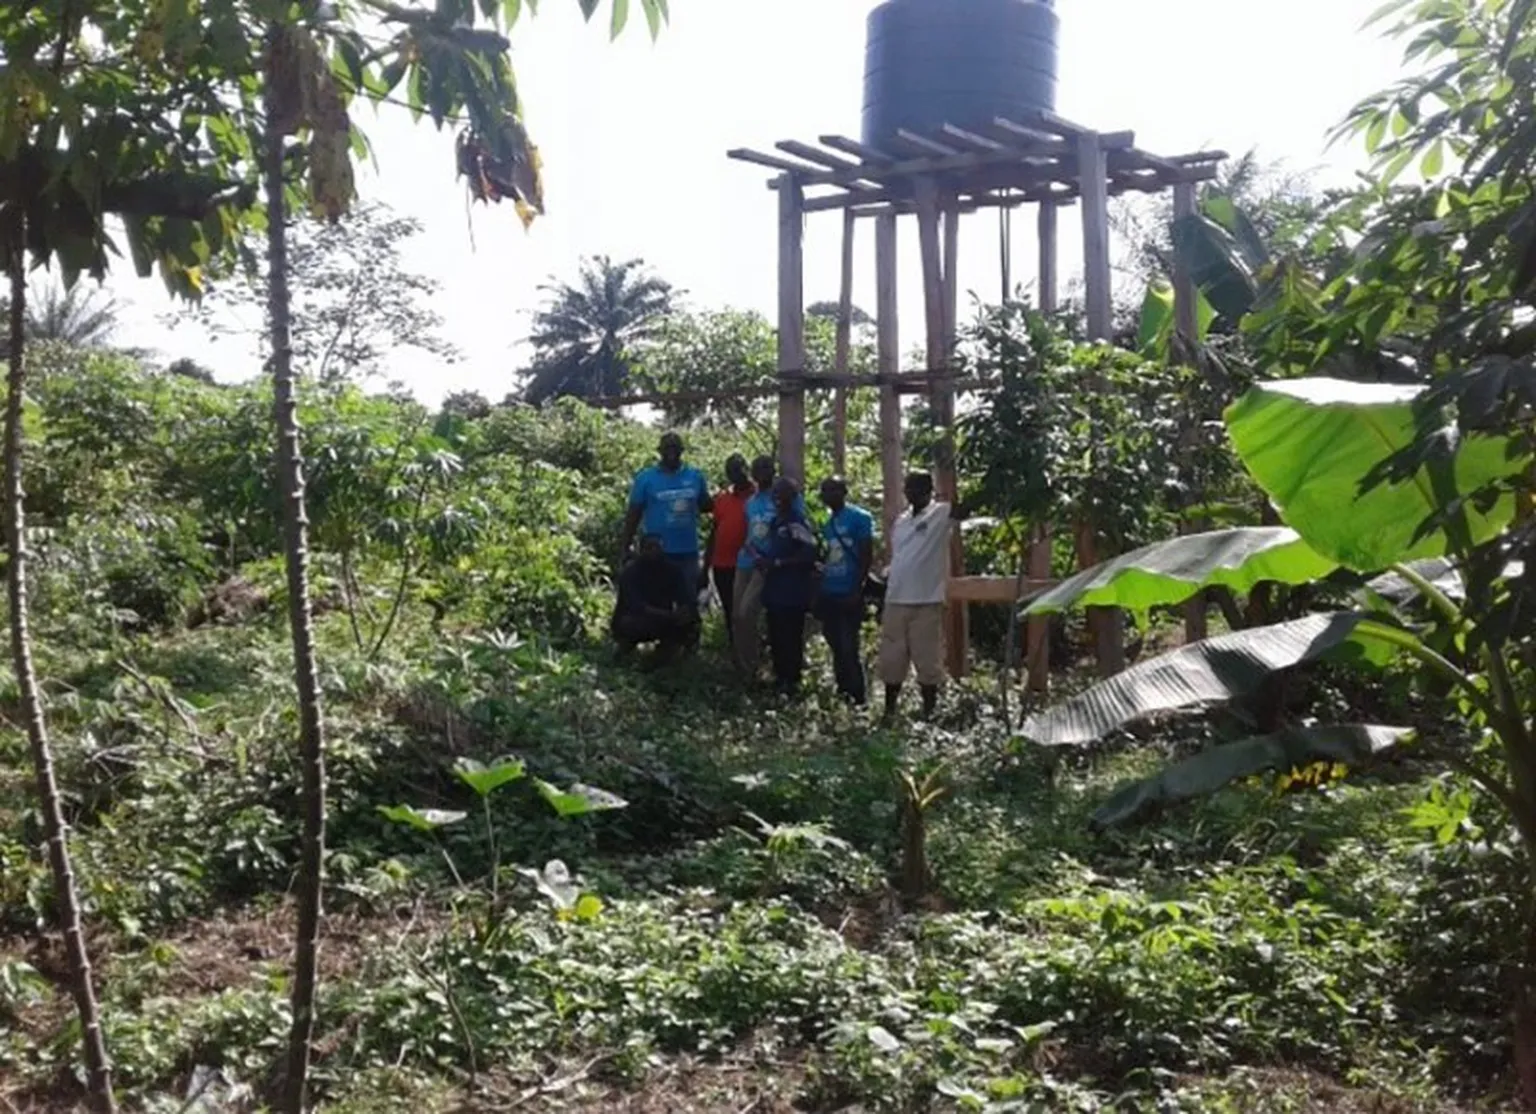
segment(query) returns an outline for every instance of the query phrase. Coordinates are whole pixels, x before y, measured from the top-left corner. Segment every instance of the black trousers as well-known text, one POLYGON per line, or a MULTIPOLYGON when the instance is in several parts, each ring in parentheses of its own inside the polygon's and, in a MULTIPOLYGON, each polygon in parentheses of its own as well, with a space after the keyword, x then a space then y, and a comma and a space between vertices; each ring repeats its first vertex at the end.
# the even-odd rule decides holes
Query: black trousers
POLYGON ((857 606, 849 606, 846 600, 824 599, 816 611, 831 656, 837 692, 861 706, 867 701, 867 686, 862 662, 860 639, 864 615, 863 601, 858 599, 857 606))
POLYGON ((629 614, 617 615, 613 618, 610 629, 615 640, 621 647, 630 648, 640 644, 655 642, 665 652, 688 648, 698 637, 698 622, 696 616, 686 613, 667 617, 642 614, 629 614))
POLYGON ((728 647, 733 645, 734 621, 734 586, 736 578, 736 568, 732 566, 724 568, 715 567, 712 571, 713 581, 721 604, 725 625, 727 643, 728 647))
POLYGON ((790 609, 770 608, 765 611, 772 663, 776 686, 781 692, 792 695, 798 692, 804 671, 806 610, 802 608, 790 609))

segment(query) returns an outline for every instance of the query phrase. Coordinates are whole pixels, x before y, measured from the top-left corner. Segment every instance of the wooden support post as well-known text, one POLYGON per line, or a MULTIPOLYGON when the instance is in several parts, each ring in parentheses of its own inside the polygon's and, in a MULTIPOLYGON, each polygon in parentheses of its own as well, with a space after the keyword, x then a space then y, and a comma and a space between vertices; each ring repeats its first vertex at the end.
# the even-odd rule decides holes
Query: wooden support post
MULTIPOLYGON (((1050 680, 1049 619, 1041 617, 1028 619, 1026 631, 1026 660, 1029 669, 1028 684, 1030 691, 1043 694, 1049 692, 1050 680)), ((1052 537, 1049 525, 1041 524, 1033 529, 1029 544, 1027 574, 1030 580, 1045 580, 1050 578, 1052 570, 1052 537)))
MULTIPOLYGON (((1038 308, 1045 314, 1055 313, 1058 307, 1058 220, 1059 206, 1051 202, 1041 202, 1038 213, 1038 268, 1037 291, 1038 308)), ((1048 693, 1050 675, 1049 620, 1045 618, 1033 618, 1028 621, 1026 635, 1026 659, 1029 664, 1029 687, 1032 692, 1048 693)), ((1049 524, 1041 523, 1035 527, 1030 542, 1028 562, 1028 574, 1031 579, 1049 577, 1052 570, 1052 532, 1049 524)))
POLYGON ((1039 252, 1037 291, 1038 309, 1045 314, 1055 313, 1058 307, 1058 263, 1057 234, 1059 206, 1052 202, 1041 202, 1038 208, 1038 230, 1039 252))
MULTIPOLYGON (((1107 152, 1096 133, 1085 132, 1078 139, 1079 186, 1082 206, 1086 316, 1086 333, 1090 340, 1108 341, 1112 334, 1111 268, 1109 233, 1107 152)), ((1125 667, 1122 620, 1115 609, 1089 608, 1089 624, 1094 633, 1100 675, 1108 676, 1118 673, 1125 667)), ((1078 523, 1080 556, 1091 555, 1093 561, 1099 560, 1091 522, 1078 523)))
MULTIPOLYGON (((954 388, 950 373, 952 345, 950 280, 945 273, 945 262, 958 254, 958 210, 953 217, 945 213, 942 232, 937 185, 931 178, 919 178, 915 184, 916 204, 923 272, 927 363, 935 373, 931 398, 934 421, 944 430, 937 442, 935 475, 937 499, 953 503, 958 495, 952 426, 954 421, 954 388)), ((966 629, 966 608, 962 605, 949 608, 946 619, 946 659, 950 674, 956 677, 964 676, 967 662, 966 629)), ((964 575, 963 556, 957 530, 951 535, 950 576, 964 575)))
MULTIPOLYGON (((958 196, 950 196, 944 211, 944 350, 943 375, 935 380, 938 417, 945 427, 940 450, 938 489, 953 504, 959 496, 954 427, 956 418, 955 356, 958 342, 958 249, 960 206, 958 196)), ((946 639, 949 672, 956 677, 964 676, 969 670, 969 603, 962 602, 957 606, 951 606, 946 613, 946 639)), ((950 576, 963 577, 966 573, 962 532, 956 527, 950 533, 950 576)))
MULTIPOLYGON (((876 217, 877 327, 877 371, 883 375, 895 375, 900 362, 897 284, 897 216, 893 213, 876 217)), ((895 384, 888 381, 880 387, 880 433, 881 439, 883 536, 888 550, 893 525, 903 506, 903 475, 901 402, 895 384)))
POLYGON ((944 238, 944 262, 943 266, 945 305, 945 329, 946 361, 943 367, 953 376, 953 360, 958 334, 958 244, 960 209, 957 198, 951 197, 945 209, 944 238))
POLYGON ((793 381, 803 377, 805 362, 803 276, 803 190, 792 176, 785 176, 779 187, 778 368, 780 379, 779 426, 780 473, 803 484, 805 477, 805 398, 803 386, 793 381))
MULTIPOLYGON (((1177 336, 1175 351, 1193 355, 1198 348, 1198 320, 1197 291, 1191 272, 1179 253, 1174 253, 1175 266, 1173 279, 1177 336)), ((1204 640, 1208 633, 1207 619, 1209 598, 1203 590, 1187 601, 1184 607, 1185 644, 1204 640)), ((1173 190, 1173 214, 1175 222, 1194 215, 1197 210, 1196 187, 1193 182, 1178 183, 1173 190)), ((1202 523, 1186 521, 1182 524, 1185 532, 1195 532, 1204 527, 1202 523)))
MULTIPOLYGON (((844 211, 839 299, 835 343, 835 374, 846 375, 849 371, 852 323, 852 296, 854 261, 854 243, 857 218, 852 208, 844 211)), ((834 472, 841 476, 846 474, 847 456, 848 388, 840 386, 835 390, 833 414, 832 451, 834 472)))
POLYGON ((1078 153, 1083 229, 1085 297, 1087 314, 1086 331, 1090 340, 1109 340, 1112 333, 1111 266, 1109 233, 1107 154, 1095 133, 1087 133, 1079 138, 1078 153))
MULTIPOLYGON (((1177 331, 1191 351, 1197 340, 1197 307, 1196 290, 1193 277, 1182 255, 1175 251, 1173 283, 1175 298, 1175 315, 1177 331)), ((1196 214, 1196 188, 1194 182, 1177 184, 1173 191, 1173 213, 1175 222, 1196 214)))

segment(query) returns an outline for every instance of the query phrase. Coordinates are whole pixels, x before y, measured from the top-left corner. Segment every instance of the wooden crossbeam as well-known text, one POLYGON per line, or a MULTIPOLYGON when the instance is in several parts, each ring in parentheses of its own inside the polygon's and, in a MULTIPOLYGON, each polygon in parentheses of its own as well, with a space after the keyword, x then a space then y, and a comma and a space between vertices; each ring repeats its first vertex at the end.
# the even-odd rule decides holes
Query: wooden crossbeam
MULTIPOLYGON (((1021 175, 1014 166, 999 164, 974 171, 960 182, 962 211, 968 212, 1047 200, 1063 203, 1079 196, 1080 188, 1075 175, 1075 164, 1052 164, 1052 171, 1021 175), (1018 191, 1005 198, 994 195, 996 190, 1018 191)), ((915 211, 910 191, 904 185, 895 184, 880 188, 859 188, 818 195, 806 200, 805 212, 834 211, 859 206, 859 216, 870 216, 889 211, 908 213, 915 211)), ((1121 167, 1110 172, 1107 188, 1112 196, 1133 192, 1156 193, 1182 182, 1195 182, 1213 179, 1217 172, 1216 166, 1193 165, 1179 169, 1176 176, 1121 167)), ((775 181, 768 188, 778 188, 775 181)))
POLYGON ((775 143, 777 149, 802 160, 833 170, 856 171, 861 167, 859 163, 812 145, 793 140, 785 140, 775 143))
POLYGON ((802 162, 794 161, 748 148, 736 148, 727 152, 728 157, 735 160, 750 162, 768 168, 784 172, 800 178, 818 173, 821 168, 802 162))
POLYGON ((987 151, 1001 151, 1010 149, 1007 145, 947 123, 942 126, 942 132, 946 137, 954 140, 964 146, 974 150, 987 151))
POLYGON ((899 129, 896 138, 910 148, 940 157, 952 157, 962 153, 955 148, 922 135, 905 129, 899 129))
MULTIPOLYGON (((733 388, 644 393, 583 399, 584 404, 598 409, 618 409, 640 405, 693 404, 705 402, 739 400, 818 391, 892 386, 898 394, 921 394, 929 392, 938 376, 949 376, 948 372, 909 371, 890 374, 800 374, 791 369, 783 373, 784 378, 776 382, 764 382, 733 388)), ((977 377, 945 379, 956 392, 971 392, 987 386, 987 381, 977 377)))
POLYGON ((1031 147, 1043 152, 1068 152, 1072 147, 1066 140, 1031 128, 1005 117, 995 117, 990 125, 992 130, 1014 142, 1021 140, 1027 141, 1031 147))
POLYGON ((819 137, 819 142, 824 146, 852 156, 864 163, 888 164, 896 161, 894 157, 881 150, 840 135, 824 135, 819 137))
POLYGON ((947 583, 947 598, 950 603, 979 604, 1009 604, 1021 602, 1057 586, 1060 581, 1053 579, 1035 579, 1027 578, 1021 581, 1015 576, 966 576, 950 578, 947 583))

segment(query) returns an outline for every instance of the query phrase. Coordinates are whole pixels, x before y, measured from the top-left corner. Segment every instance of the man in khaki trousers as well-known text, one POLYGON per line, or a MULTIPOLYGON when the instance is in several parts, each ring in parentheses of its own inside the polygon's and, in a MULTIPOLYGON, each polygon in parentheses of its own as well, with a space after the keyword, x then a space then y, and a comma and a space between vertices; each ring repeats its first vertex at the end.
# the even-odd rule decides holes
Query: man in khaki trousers
POLYGON ((944 673, 943 648, 951 530, 969 514, 963 505, 933 501, 934 485, 930 473, 913 471, 906 478, 904 488, 908 508, 893 524, 890 543, 891 555, 879 643, 878 671, 885 688, 885 720, 894 719, 908 671, 916 671, 925 718, 935 713, 944 673))

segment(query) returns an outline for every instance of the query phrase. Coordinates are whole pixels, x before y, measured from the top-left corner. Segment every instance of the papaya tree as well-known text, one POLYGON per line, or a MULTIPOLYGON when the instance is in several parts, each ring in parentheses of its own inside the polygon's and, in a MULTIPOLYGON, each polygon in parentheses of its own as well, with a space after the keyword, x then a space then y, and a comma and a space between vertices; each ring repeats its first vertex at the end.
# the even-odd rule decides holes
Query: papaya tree
MULTIPOLYGON (((0 246, 5 261, 9 296, 7 402, 5 416, 5 525, 11 658, 35 775, 58 916, 80 1026, 90 1101, 96 1110, 115 1110, 108 1058, 71 867, 67 834, 29 633, 23 463, 23 417, 27 385, 27 270, 58 266, 66 295, 85 273, 100 280, 111 256, 125 246, 140 274, 148 275, 157 265, 173 293, 195 294, 202 263, 228 239, 250 194, 222 172, 221 160, 203 139, 202 119, 222 109, 220 84, 210 76, 215 47, 201 39, 177 55, 143 48, 161 17, 156 5, 64 1, 5 6, 0 12, 0 246), (114 217, 122 229, 108 231, 114 217)), ((215 15, 212 28, 223 32, 239 21, 233 12, 215 15)))
MULTIPOLYGON (((291 1114, 305 1110, 316 1000, 326 809, 324 733, 309 595, 309 533, 293 351, 287 227, 297 206, 327 221, 343 218, 355 199, 352 159, 367 149, 349 114, 356 100, 395 104, 398 89, 415 118, 428 114, 438 128, 456 127, 456 168, 474 198, 491 203, 509 199, 526 226, 543 209, 539 154, 524 130, 506 38, 523 5, 502 0, 439 0, 430 6, 366 0, 329 4, 250 0, 247 13, 262 30, 257 69, 241 77, 239 110, 225 116, 246 161, 257 165, 265 200, 268 360, 273 384, 279 484, 283 507, 285 561, 298 708, 303 827, 296 893, 297 916, 291 1028, 279 1106, 291 1114)), ((653 35, 667 16, 667 0, 640 0, 653 35)), ((624 28, 630 9, 627 0, 614 0, 609 27, 615 36, 624 28)), ((595 15, 600 0, 577 0, 584 17, 595 15)))

